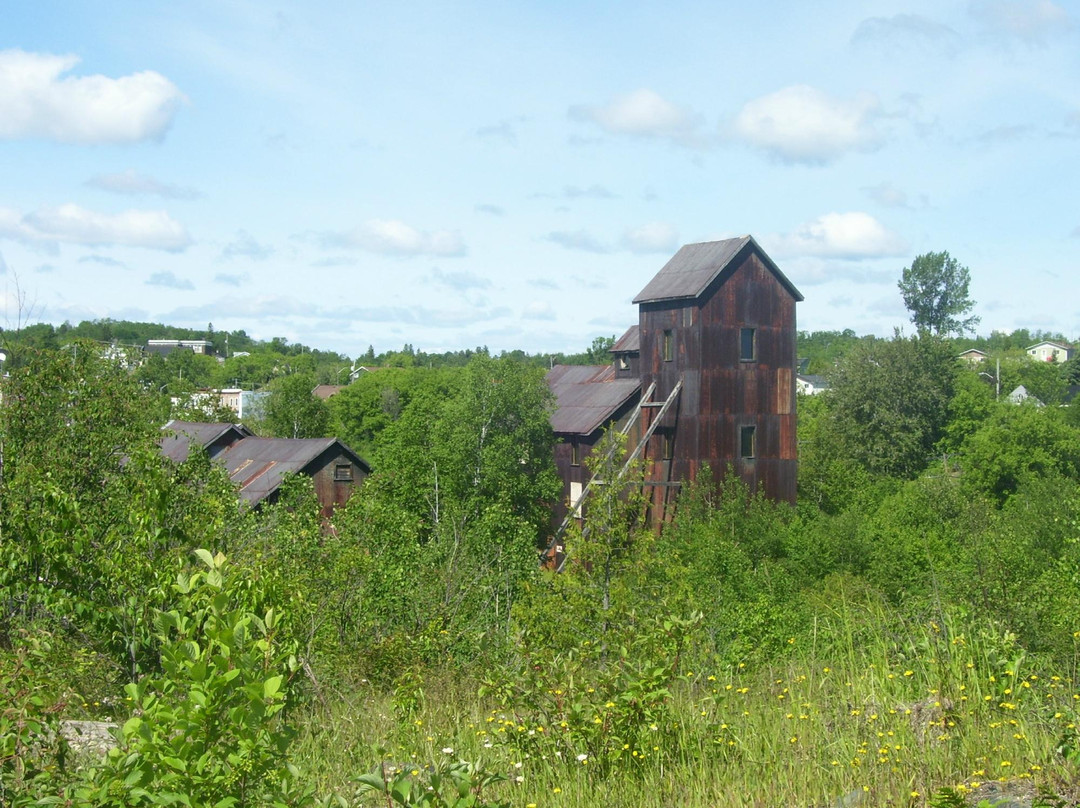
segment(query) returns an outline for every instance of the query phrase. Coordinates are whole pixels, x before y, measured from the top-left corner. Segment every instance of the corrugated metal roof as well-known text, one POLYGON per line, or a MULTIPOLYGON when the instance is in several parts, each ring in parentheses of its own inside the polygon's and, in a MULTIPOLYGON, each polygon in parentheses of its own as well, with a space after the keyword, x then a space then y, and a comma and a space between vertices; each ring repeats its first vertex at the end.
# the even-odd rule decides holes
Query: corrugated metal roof
POLYGON ((191 443, 205 448, 217 441, 231 431, 235 432, 234 439, 238 441, 252 434, 244 427, 235 424, 179 421, 174 419, 165 424, 162 430, 173 433, 165 436, 159 441, 162 453, 175 462, 184 462, 189 456, 191 443))
POLYGON ((272 494, 281 484, 286 475, 303 471, 329 449, 336 447, 337 451, 349 457, 365 474, 370 473, 370 466, 337 438, 293 439, 255 437, 243 426, 224 423, 204 423, 171 421, 162 429, 174 431, 175 435, 163 438, 161 442, 162 454, 179 463, 187 459, 191 444, 208 446, 233 429, 236 433, 236 440, 213 459, 224 466, 231 480, 238 485, 243 499, 254 505, 272 494))
POLYGON ((240 486, 242 497, 251 504, 259 503, 278 488, 286 475, 300 472, 339 440, 332 438, 298 439, 262 438, 250 437, 236 443, 219 458, 225 467, 232 481, 240 486))
POLYGON ((635 304, 640 303, 682 299, 692 299, 701 295, 709 285, 747 246, 751 246, 770 270, 797 300, 802 301, 803 297, 750 235, 725 240, 684 245, 633 300, 635 304))
POLYGON ((640 353, 640 330, 639 325, 633 325, 616 341, 610 350, 613 353, 640 353))
POLYGON ((552 430, 557 433, 589 435, 613 416, 616 411, 640 390, 640 381, 636 379, 617 379, 612 365, 596 366, 580 366, 556 365, 547 373, 547 382, 557 400, 557 408, 551 417, 552 430))

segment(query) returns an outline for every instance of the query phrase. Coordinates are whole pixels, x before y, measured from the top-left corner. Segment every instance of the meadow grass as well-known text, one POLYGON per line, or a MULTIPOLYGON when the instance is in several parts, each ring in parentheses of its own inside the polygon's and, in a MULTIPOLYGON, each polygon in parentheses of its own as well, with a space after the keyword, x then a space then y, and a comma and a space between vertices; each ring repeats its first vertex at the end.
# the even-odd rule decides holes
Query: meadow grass
MULTIPOLYGON (((746 666, 679 671, 670 686, 663 723, 641 727, 642 732, 601 758, 580 742, 569 721, 550 711, 541 714, 520 704, 499 704, 478 695, 476 686, 449 676, 429 675, 415 713, 396 710, 391 695, 361 687, 308 716, 294 750, 297 762, 322 791, 351 796, 350 778, 387 760, 419 769, 451 759, 476 761, 509 777, 496 793, 516 806, 779 806, 924 805, 943 786, 971 796, 990 782, 1027 783, 1065 794, 1075 787, 1080 771, 1057 751, 1063 737, 1075 732, 1080 711, 1080 689, 1074 679, 1045 669, 1001 637, 969 635, 934 622, 908 628, 903 637, 881 635, 869 643, 852 632, 829 630, 830 644, 810 636, 803 647, 792 638, 792 654, 781 662, 751 671, 746 666)), ((579 705, 578 718, 594 724, 596 733, 615 725, 615 706, 567 683, 558 703, 579 705)))

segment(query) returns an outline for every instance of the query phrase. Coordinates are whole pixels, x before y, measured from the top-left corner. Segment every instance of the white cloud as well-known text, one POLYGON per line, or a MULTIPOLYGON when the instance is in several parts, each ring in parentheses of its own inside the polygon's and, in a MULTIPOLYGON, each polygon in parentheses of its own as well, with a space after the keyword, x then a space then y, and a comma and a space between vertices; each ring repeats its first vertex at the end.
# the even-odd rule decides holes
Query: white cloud
POLYGON ((970 8, 971 14, 992 30, 1020 39, 1030 44, 1044 44, 1048 36, 1073 28, 1074 22, 1065 9, 1049 0, 984 0, 972 4, 970 8))
POLYGON ((180 252, 191 244, 192 240, 186 229, 164 211, 144 210, 129 210, 116 214, 107 214, 91 211, 74 204, 66 204, 55 208, 44 209, 25 215, 11 208, 0 208, 0 238, 7 237, 26 243, 53 247, 61 243, 95 246, 121 245, 180 252))
POLYGON ((153 273, 145 283, 148 285, 157 286, 179 290, 193 290, 194 286, 190 280, 178 278, 172 271, 164 271, 162 272, 153 273))
POLYGON ((675 227, 668 223, 662 222, 651 222, 625 231, 622 238, 622 243, 624 247, 634 253, 640 254, 657 253, 672 253, 678 246, 678 233, 675 227))
POLYGON ((866 192, 869 197, 879 204, 886 207, 903 208, 910 208, 906 192, 898 188, 891 183, 887 182, 882 182, 877 185, 864 187, 862 190, 866 192))
POLYGON ((160 182, 152 177, 141 175, 133 170, 129 169, 121 172, 96 176, 85 182, 87 186, 114 193, 126 195, 154 195, 174 199, 195 199, 201 196, 199 192, 193 189, 160 182))
POLYGON ((526 306, 521 315, 522 319, 529 320, 533 320, 552 321, 556 319, 555 311, 549 302, 533 301, 526 306))
POLYGON ((609 248, 593 235, 584 230, 576 231, 554 231, 547 234, 544 239, 568 249, 578 250, 601 254, 610 252, 609 248))
POLYGON ((413 256, 427 255, 447 257, 465 256, 467 249, 458 231, 441 230, 432 232, 418 230, 399 220, 371 219, 349 232, 325 234, 322 239, 325 247, 349 247, 386 255, 413 256))
POLYGON ((856 29, 852 37, 852 42, 857 45, 866 45, 874 49, 887 48, 891 50, 901 50, 913 47, 926 51, 952 55, 958 51, 960 46, 960 35, 948 26, 915 14, 897 14, 891 17, 874 17, 863 20, 856 29))
POLYGON ((626 134, 638 136, 667 138, 681 142, 692 141, 695 130, 701 125, 701 116, 689 109, 671 103, 650 89, 643 88, 615 98, 604 106, 577 105, 569 109, 569 117, 574 120, 594 123, 610 134, 626 134))
POLYGON ((251 279, 248 273, 237 273, 233 274, 227 273, 217 273, 214 278, 215 283, 231 286, 238 287, 246 283, 251 279))
POLYGON ((270 246, 258 243, 249 233, 242 229, 237 231, 235 240, 229 243, 222 249, 221 258, 226 260, 238 257, 245 257, 254 260, 266 260, 274 253, 274 249, 270 246))
POLYGON ((174 84, 156 71, 144 71, 115 79, 99 75, 78 77, 64 76, 79 63, 77 56, 30 53, 17 49, 0 51, 0 139, 43 138, 72 143, 124 143, 161 138, 169 127, 184 96, 174 84))
POLYGON ((873 126, 879 114, 879 100, 871 93, 861 93, 851 100, 835 98, 813 87, 798 84, 746 103, 735 119, 731 127, 735 136, 785 162, 820 164, 831 161, 850 151, 875 149, 882 139, 873 126))
POLYGON ((887 257, 903 255, 907 250, 907 245, 899 235, 888 229, 870 215, 862 212, 834 213, 826 214, 800 226, 792 233, 775 237, 769 241, 776 244, 775 253, 784 256, 812 256, 850 260, 887 257))
POLYGON ((476 289, 491 288, 491 280, 467 271, 455 272, 444 272, 437 267, 432 270, 432 280, 438 284, 457 291, 464 292, 476 289))

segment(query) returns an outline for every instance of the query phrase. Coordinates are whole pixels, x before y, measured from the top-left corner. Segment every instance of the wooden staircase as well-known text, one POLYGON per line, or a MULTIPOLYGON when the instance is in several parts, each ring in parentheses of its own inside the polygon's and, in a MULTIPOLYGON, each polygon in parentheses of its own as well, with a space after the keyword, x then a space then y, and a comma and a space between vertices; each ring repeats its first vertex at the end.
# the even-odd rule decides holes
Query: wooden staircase
MULTIPOLYGON (((642 436, 617 473, 614 480, 598 480, 596 473, 584 487, 577 501, 572 504, 566 516, 556 531, 548 547, 541 555, 542 564, 557 562, 556 571, 562 572, 567 559, 566 554, 558 560, 558 549, 561 544, 561 540, 575 515, 581 513, 583 505, 589 493, 596 485, 616 483, 622 480, 633 463, 640 456, 665 415, 677 400, 682 388, 683 382, 680 378, 664 401, 651 401, 655 389, 655 382, 650 385, 629 417, 619 433, 624 435, 629 433, 639 420, 643 409, 657 409, 642 436)), ((612 443, 599 466, 603 467, 612 457, 617 449, 618 444, 612 443)), ((583 536, 588 535, 589 526, 585 525, 582 531, 583 536)))

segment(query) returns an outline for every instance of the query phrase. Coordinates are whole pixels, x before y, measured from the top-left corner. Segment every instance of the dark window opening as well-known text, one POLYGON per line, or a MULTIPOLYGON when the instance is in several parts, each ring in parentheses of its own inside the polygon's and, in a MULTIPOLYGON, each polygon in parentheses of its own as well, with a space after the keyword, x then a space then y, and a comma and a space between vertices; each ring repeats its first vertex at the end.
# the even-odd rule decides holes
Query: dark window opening
POLYGON ((575 439, 571 441, 571 451, 570 462, 572 466, 576 466, 580 465, 580 459, 579 446, 577 440, 575 439))
POLYGON ((663 362, 672 361, 674 353, 674 335, 671 329, 663 331, 663 345, 662 349, 663 353, 663 362))
POLYGON ((673 451, 674 435, 670 432, 666 432, 662 434, 662 459, 669 460, 673 458, 673 451))
POLYGON ((756 453, 756 426, 742 426, 740 429, 740 456, 744 459, 751 459, 755 457, 756 453))
POLYGON ((740 334, 740 360, 745 362, 756 361, 756 329, 752 328, 742 328, 740 334))
POLYGON ((347 464, 335 465, 334 474, 334 481, 353 481, 353 473, 352 466, 347 464))

